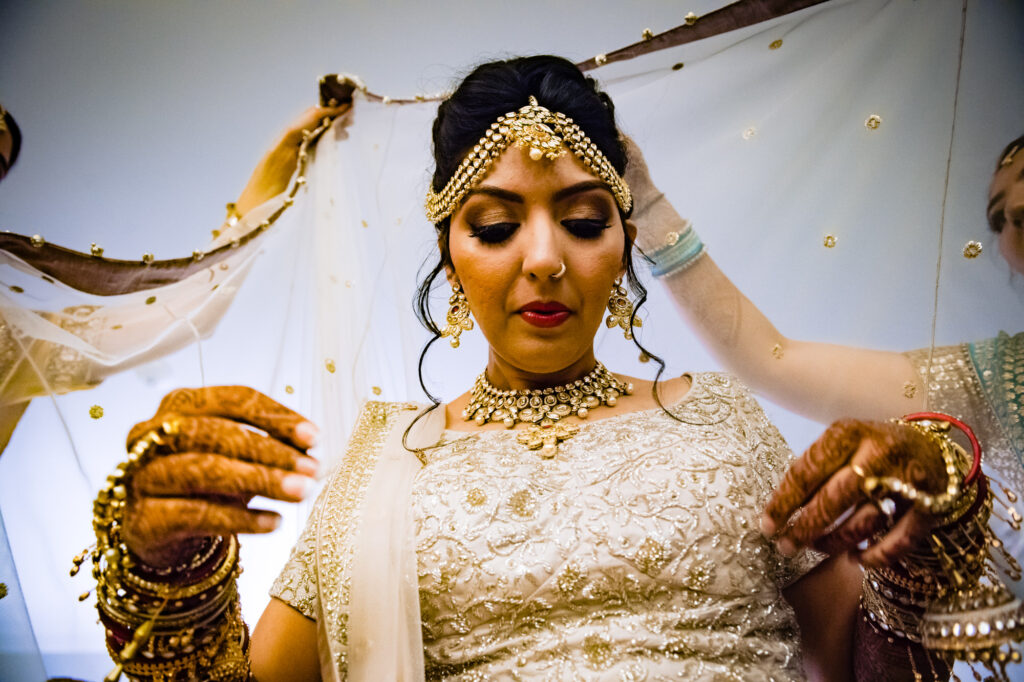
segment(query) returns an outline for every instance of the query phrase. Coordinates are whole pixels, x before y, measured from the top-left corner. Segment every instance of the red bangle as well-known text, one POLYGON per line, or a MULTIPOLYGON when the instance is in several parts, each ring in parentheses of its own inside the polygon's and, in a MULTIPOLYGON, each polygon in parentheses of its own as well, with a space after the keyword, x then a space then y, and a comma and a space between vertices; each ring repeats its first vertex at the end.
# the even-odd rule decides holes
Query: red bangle
POLYGON ((901 418, 906 421, 916 421, 927 420, 948 422, 963 432, 971 442, 973 460, 971 468, 963 481, 963 485, 967 486, 973 483, 980 473, 982 450, 979 442, 972 429, 963 422, 947 414, 931 412, 920 412, 907 415, 901 418))

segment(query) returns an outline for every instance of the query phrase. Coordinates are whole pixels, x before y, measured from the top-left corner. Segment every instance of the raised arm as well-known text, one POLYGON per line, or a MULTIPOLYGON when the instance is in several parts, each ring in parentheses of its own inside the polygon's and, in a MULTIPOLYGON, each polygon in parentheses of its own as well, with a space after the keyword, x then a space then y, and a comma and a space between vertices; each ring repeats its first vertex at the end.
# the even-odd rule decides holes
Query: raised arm
POLYGON ((705 253, 690 268, 665 276, 664 282, 679 311, 716 358, 756 391, 793 411, 820 422, 831 422, 846 414, 867 419, 879 419, 902 415, 923 409, 925 396, 912 363, 905 354, 787 338, 729 279, 705 253))
POLYGON ((682 316, 717 359, 759 393, 797 413, 822 422, 853 416, 868 419, 886 418, 924 409, 925 393, 911 361, 903 354, 787 338, 729 279, 706 253, 695 255, 698 245, 689 223, 683 219, 653 183, 638 147, 628 139, 629 159, 626 180, 634 195, 634 211, 631 220, 637 227, 637 245, 656 261, 655 273, 660 275, 682 316))

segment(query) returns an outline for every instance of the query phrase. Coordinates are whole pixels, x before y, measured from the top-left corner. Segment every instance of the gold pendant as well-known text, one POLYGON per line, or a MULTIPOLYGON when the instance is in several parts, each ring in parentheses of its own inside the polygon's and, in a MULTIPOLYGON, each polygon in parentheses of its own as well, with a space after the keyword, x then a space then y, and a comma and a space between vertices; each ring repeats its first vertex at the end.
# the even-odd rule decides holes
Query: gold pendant
POLYGON ((547 459, 553 458, 557 453, 557 447, 558 443, 568 440, 576 435, 580 429, 579 425, 544 420, 539 424, 521 432, 517 438, 518 442, 526 446, 531 450, 540 450, 540 457, 547 459))

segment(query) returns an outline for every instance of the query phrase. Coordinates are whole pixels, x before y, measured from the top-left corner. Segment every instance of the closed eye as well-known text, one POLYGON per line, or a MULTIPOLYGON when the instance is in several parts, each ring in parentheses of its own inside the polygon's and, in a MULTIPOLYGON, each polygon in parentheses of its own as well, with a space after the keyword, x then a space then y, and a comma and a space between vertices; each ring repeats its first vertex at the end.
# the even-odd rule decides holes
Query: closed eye
POLYGON ((471 236, 487 244, 497 244, 505 241, 510 238, 518 227, 518 223, 506 222, 501 222, 478 226, 470 225, 471 236))
POLYGON ((567 220, 563 220, 561 224, 572 234, 577 237, 583 239, 595 239, 601 236, 601 233, 611 226, 605 220, 589 219, 571 219, 567 220))
POLYGON ((988 219, 989 225, 991 230, 996 233, 1001 233, 1001 232, 1005 225, 1005 213, 1000 209, 989 214, 988 219))

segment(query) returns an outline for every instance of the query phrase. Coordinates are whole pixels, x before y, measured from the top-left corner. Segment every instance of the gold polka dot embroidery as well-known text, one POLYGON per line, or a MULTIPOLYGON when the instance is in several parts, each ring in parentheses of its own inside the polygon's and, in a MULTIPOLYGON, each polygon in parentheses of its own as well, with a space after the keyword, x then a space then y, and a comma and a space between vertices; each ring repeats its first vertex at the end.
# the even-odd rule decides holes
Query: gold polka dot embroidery
POLYGON ((382 394, 382 390, 381 387, 377 386, 372 386, 372 388, 371 389, 374 395, 378 396, 382 394))
POLYGON ((294 387, 290 385, 286 385, 284 388, 286 394, 294 394, 295 389, 294 388, 294 387))
POLYGON ((904 397, 910 399, 916 396, 918 390, 916 385, 910 381, 906 381, 903 386, 903 393, 904 397))
POLYGON ((837 239, 834 235, 830 234, 826 234, 823 241, 823 245, 827 248, 834 248, 837 243, 837 239))
POLYGON ((983 246, 980 242, 973 240, 967 242, 963 248, 963 256, 968 259, 974 259, 981 255, 983 250, 983 246))
POLYGON ((867 129, 872 130, 877 130, 880 126, 882 122, 882 118, 876 114, 872 114, 866 119, 864 124, 867 129))
POLYGON ((118 324, 111 326, 111 330, 119 330, 123 328, 123 325, 119 324, 118 324))
POLYGON ((634 561, 639 569, 644 573, 654 578, 668 562, 670 557, 669 549, 666 545, 654 538, 648 537, 643 542, 637 550, 634 556, 634 561))
POLYGON ((771 351, 772 357, 778 360, 783 359, 784 353, 783 349, 780 343, 776 343, 773 347, 771 351))
POLYGON ((742 136, 744 140, 749 140, 755 137, 757 133, 757 128, 753 127, 749 127, 742 132, 742 136))
POLYGON ((598 669, 603 669, 610 666, 613 662, 613 657, 614 653, 612 645, 607 635, 592 634, 585 637, 583 641, 583 650, 584 656, 592 667, 598 669))
POLYGON ((145 305, 150 305, 156 302, 156 297, 154 296, 149 296, 145 301, 145 305))
POLYGON ((704 591, 713 582, 716 572, 715 564, 702 555, 698 555, 691 566, 687 569, 684 581, 685 585, 691 589, 697 591, 704 591))
POLYGON ((487 500, 487 496, 485 492, 478 488, 473 488, 466 492, 466 502, 472 507, 479 507, 485 504, 487 500))
POLYGON ((325 367, 328 372, 333 374, 336 370, 336 366, 333 359, 327 358, 329 359, 325 359, 325 367))
POLYGON ((527 519, 531 518, 536 514, 537 508, 537 501, 533 492, 527 489, 521 489, 510 496, 509 501, 509 505, 513 514, 520 518, 527 519))
POLYGON ((368 223, 366 220, 362 220, 361 223, 362 227, 367 228, 368 228, 368 223))
POLYGON ((587 581, 586 574, 579 564, 574 561, 565 565, 556 578, 556 589, 564 596, 571 596, 577 594, 585 585, 587 581))
POLYGON ((104 416, 104 411, 103 407, 97 404, 98 405, 92 405, 89 409, 89 415, 92 419, 97 420, 104 416))
POLYGON ((779 49, 783 44, 783 39, 776 39, 769 44, 769 49, 774 50, 779 49))

